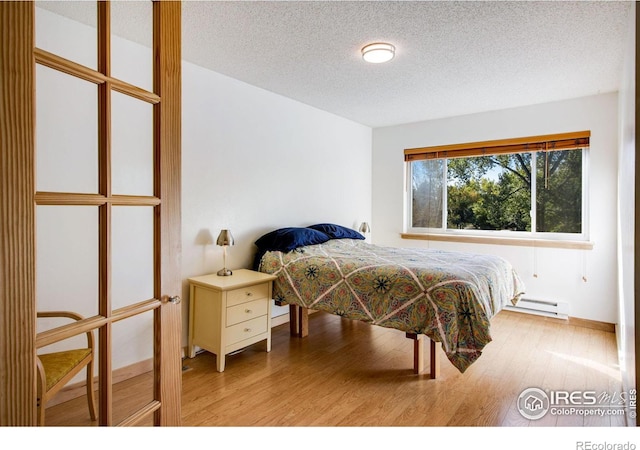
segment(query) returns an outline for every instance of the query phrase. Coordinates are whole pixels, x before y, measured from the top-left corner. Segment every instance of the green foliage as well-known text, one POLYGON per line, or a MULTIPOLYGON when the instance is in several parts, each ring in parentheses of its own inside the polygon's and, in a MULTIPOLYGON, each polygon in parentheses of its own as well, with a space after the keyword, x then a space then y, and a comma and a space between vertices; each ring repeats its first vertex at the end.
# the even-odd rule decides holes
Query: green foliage
MULTIPOLYGON (((449 159, 447 165, 447 228, 452 229, 504 230, 531 231, 532 226, 531 213, 531 192, 534 184, 532 176, 532 153, 449 159)), ((536 231, 548 232, 581 233, 582 199, 582 152, 573 150, 540 152, 536 156, 535 178, 536 192, 536 231)), ((426 160, 412 163, 413 183, 413 227, 442 228, 442 192, 444 185, 444 160, 426 160)))
POLYGON ((582 152, 574 151, 557 151, 540 154, 537 160, 537 199, 536 212, 537 230, 546 232, 581 233, 582 203, 582 152))
POLYGON ((503 156, 499 157, 461 158, 450 161, 448 176, 447 198, 448 202, 448 228, 491 230, 506 230, 529 231, 531 227, 530 210, 530 183, 526 177, 527 171, 515 172, 519 163, 515 158, 511 161, 503 156))

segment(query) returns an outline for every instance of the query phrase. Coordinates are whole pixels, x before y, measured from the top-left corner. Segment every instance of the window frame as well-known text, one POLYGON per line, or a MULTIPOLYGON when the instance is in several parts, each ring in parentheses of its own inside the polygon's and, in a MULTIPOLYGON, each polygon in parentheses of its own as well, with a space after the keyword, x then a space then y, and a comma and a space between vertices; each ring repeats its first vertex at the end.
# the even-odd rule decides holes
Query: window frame
POLYGON ((589 184, 588 179, 589 167, 590 131, 580 132, 483 142, 411 149, 405 149, 405 209, 404 218, 405 222, 403 238, 421 239, 430 236, 441 238, 449 236, 454 241, 456 237, 465 238, 469 237, 488 238, 513 239, 521 241, 540 241, 585 242, 589 241, 589 184), (555 139, 565 139, 565 150, 571 147, 566 141, 574 138, 581 143, 572 148, 582 152, 582 184, 581 233, 563 233, 535 231, 536 224, 537 192, 537 177, 533 177, 531 197, 532 202, 530 214, 532 215, 531 225, 532 231, 448 229, 448 200, 447 195, 448 177, 448 155, 465 154, 461 157, 487 156, 495 154, 516 153, 532 153, 531 164, 532 169, 537 171, 537 155, 540 151, 540 145, 553 145, 555 139), (412 162, 423 159, 444 159, 443 170, 444 181, 443 186, 442 228, 413 227, 413 185, 412 162), (526 146, 531 145, 534 150, 512 151, 499 151, 511 145, 526 146), (493 152, 494 148, 499 150, 493 152))

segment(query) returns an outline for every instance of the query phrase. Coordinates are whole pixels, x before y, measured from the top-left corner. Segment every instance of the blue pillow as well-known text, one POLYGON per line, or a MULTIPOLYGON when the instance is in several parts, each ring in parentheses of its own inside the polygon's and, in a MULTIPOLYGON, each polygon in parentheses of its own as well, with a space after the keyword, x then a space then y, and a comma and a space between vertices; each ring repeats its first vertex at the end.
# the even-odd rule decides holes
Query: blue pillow
POLYGON ((260 250, 267 251, 276 251, 288 252, 302 246, 320 244, 329 241, 330 237, 324 233, 313 229, 297 227, 288 227, 275 230, 264 235, 257 240, 255 244, 260 250))
POLYGON ((313 225, 308 228, 320 231, 326 234, 332 239, 341 239, 345 238, 350 239, 357 239, 364 240, 365 238, 364 236, 355 230, 338 225, 329 223, 324 223, 320 224, 313 225))

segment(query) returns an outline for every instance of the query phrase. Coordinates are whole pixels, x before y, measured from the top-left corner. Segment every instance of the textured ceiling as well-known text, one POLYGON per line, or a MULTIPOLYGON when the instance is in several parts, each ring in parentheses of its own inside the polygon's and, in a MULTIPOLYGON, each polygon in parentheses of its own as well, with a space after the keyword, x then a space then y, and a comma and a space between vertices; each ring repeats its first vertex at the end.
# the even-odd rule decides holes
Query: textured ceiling
MULTIPOLYGON (((622 67, 623 51, 631 2, 503 1, 319 1, 184 1, 183 6, 183 58, 198 65, 369 126, 377 127, 506 108, 609 92, 618 90, 622 67), (362 62, 360 47, 375 41, 392 42, 396 47, 396 56, 390 63, 375 65, 362 62)), ((127 35, 131 39, 144 43, 145 27, 135 21, 136 14, 126 12, 118 22, 141 34, 127 35)), ((115 2, 114 12, 135 8, 135 2, 115 2)))

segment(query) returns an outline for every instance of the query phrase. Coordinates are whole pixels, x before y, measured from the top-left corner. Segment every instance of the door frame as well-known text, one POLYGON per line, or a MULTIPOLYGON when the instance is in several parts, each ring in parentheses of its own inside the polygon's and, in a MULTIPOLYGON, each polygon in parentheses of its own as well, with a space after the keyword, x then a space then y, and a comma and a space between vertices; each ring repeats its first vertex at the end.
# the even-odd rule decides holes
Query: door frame
POLYGON ((34 197, 35 175, 35 67, 33 53, 35 43, 34 28, 34 5, 30 2, 0 2, 0 197, 0 319, 0 325, 6 338, 0 339, 0 426, 27 426, 36 424, 36 378, 35 321, 36 317, 35 276, 35 210, 34 197))
MULTIPOLYGON (((43 339, 36 335, 36 243, 35 206, 52 200, 49 196, 35 195, 35 67, 47 54, 35 48, 35 4, 31 2, 0 2, 0 66, 2 70, 0 81, 0 244, 0 326, 4 331, 0 344, 0 426, 36 426, 36 344, 43 339)), ((181 5, 179 1, 153 1, 154 94, 160 99, 154 103, 154 136, 155 164, 160 176, 154 180, 154 197, 160 200, 154 207, 155 299, 161 306, 149 307, 154 310, 154 401, 151 407, 136 414, 126 424, 133 424, 152 413, 155 425, 180 426, 181 408, 181 305, 167 300, 181 292, 181 211, 181 5)), ((67 198, 73 204, 105 204, 107 213, 100 213, 100 226, 109 226, 108 212, 114 200, 99 200, 100 195, 81 196, 67 198)), ((111 368, 109 364, 100 364, 101 391, 110 399, 111 368)), ((101 309, 100 316, 88 321, 101 324, 100 335, 108 337, 111 319, 101 309)), ((102 15, 98 22, 100 27, 109 26, 109 4, 98 2, 102 15)), ((102 425, 111 425, 109 408, 103 404, 100 411, 102 425)), ((100 96, 119 82, 107 76, 100 88, 100 96)), ((108 41, 102 40, 99 53, 108 54, 108 41)), ((99 61, 103 69, 109 65, 109 58, 99 61)), ((64 65, 65 61, 54 57, 51 63, 64 65)), ((101 277, 109 277, 105 267, 100 267, 101 277)), ((107 137, 102 137, 99 144, 108 146, 107 137)), ((108 127, 109 117, 100 117, 101 121, 108 127)), ((108 283, 101 282, 100 290, 107 289, 108 283)), ((110 339, 101 339, 107 347, 110 339)), ((101 246, 108 247, 108 243, 101 240, 101 246)), ((124 84, 123 89, 135 88, 124 84)), ((89 79, 96 74, 88 73, 89 79)))

